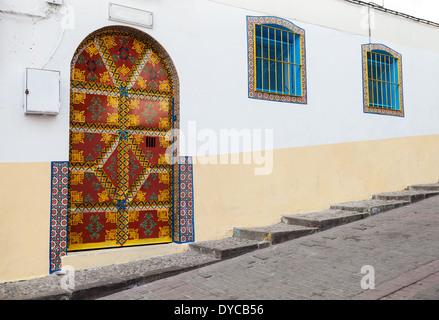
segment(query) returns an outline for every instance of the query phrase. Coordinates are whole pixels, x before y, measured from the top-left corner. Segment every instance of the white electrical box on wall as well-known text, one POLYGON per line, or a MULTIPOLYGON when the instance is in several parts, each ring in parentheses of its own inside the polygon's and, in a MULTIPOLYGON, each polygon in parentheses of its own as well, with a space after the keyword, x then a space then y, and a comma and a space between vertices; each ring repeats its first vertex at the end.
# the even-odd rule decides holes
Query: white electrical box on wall
POLYGON ((111 20, 145 27, 149 28, 153 28, 153 13, 148 11, 116 4, 112 3, 109 3, 108 12, 108 19, 111 20))
POLYGON ((25 78, 25 89, 24 108, 25 114, 42 114, 55 115, 59 114, 60 108, 60 71, 27 68, 25 78))

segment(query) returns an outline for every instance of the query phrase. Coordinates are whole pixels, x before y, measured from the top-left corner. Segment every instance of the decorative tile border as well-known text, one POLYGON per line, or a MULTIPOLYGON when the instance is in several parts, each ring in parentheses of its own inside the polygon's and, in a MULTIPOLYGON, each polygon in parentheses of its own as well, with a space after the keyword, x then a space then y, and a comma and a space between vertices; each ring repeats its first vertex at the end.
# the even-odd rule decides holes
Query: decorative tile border
MULTIPOLYGON (((68 235, 68 181, 69 161, 62 162, 52 162, 52 185, 51 208, 50 253, 50 274, 61 269, 61 258, 67 254, 68 235)), ((181 165, 175 164, 173 168, 174 173, 172 198, 173 214, 174 221, 179 227, 174 229, 173 239, 179 243, 194 241, 193 214, 193 197, 192 174, 186 176, 184 208, 180 208, 180 183, 179 174, 181 170, 181 165)), ((151 37, 143 32, 135 29, 121 26, 110 26, 97 30, 88 36, 91 37, 95 34, 110 30, 123 32, 128 30, 137 37, 151 43, 165 62, 169 69, 169 73, 173 84, 171 88, 172 96, 172 128, 179 129, 180 125, 180 87, 178 75, 176 69, 172 60, 161 44, 151 37)), ((185 174, 189 169, 192 172, 192 160, 185 156, 185 165, 184 170, 185 174)), ((178 148, 174 153, 177 158, 180 156, 178 148)), ((71 65, 76 64, 73 58, 71 65)), ((77 51, 81 50, 80 46, 77 51)))
POLYGON ((394 50, 382 44, 363 44, 362 47, 362 59, 363 81, 363 103, 364 113, 368 113, 388 115, 395 116, 404 117, 403 88, 402 65, 402 55, 394 50), (367 70, 367 53, 374 50, 378 50, 386 52, 390 54, 394 57, 398 59, 398 73, 400 88, 399 86, 400 109, 396 110, 384 108, 373 107, 369 107, 368 77, 367 70))
POLYGON ((180 191, 179 204, 178 217, 174 217, 174 241, 178 243, 186 243, 195 241, 194 234, 194 205, 193 182, 193 166, 192 157, 185 156, 187 157, 180 157, 179 168, 179 177, 180 191))
POLYGON ((50 274, 61 269, 61 258, 66 255, 67 247, 67 235, 68 213, 67 205, 68 203, 68 172, 69 162, 65 161, 61 162, 52 162, 51 177, 51 215, 50 219, 51 223, 50 234, 50 274))
MULTIPOLYGON (((51 175, 51 215, 50 219, 51 223, 50 234, 50 273, 58 271, 62 269, 61 258, 67 254, 67 244, 68 240, 67 236, 68 222, 68 197, 69 161, 63 161, 61 162, 52 162, 51 175)), ((180 191, 177 210, 174 211, 174 230, 173 238, 175 243, 186 243, 195 241, 194 232, 194 205, 193 182, 193 166, 192 157, 180 157, 180 163, 177 165, 179 174, 176 178, 178 182, 180 191)))
POLYGON ((249 98, 290 103, 307 104, 307 89, 306 66, 305 30, 286 20, 281 18, 270 16, 256 17, 258 16, 247 16, 248 66, 248 94, 249 98), (300 35, 301 39, 301 56, 302 72, 301 76, 302 92, 302 96, 298 96, 286 95, 256 91, 255 78, 255 67, 254 36, 255 24, 272 24, 279 25, 286 28, 295 33, 300 35))

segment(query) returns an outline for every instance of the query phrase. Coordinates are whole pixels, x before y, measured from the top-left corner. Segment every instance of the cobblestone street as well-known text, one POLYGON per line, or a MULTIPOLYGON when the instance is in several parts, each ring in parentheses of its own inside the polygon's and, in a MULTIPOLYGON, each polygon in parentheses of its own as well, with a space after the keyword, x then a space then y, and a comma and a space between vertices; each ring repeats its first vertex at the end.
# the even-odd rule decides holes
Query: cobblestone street
POLYGON ((439 197, 434 197, 420 202, 335 228, 250 253, 205 267, 106 296, 99 299, 130 300, 256 300, 263 299, 272 300, 279 299, 298 300, 395 299, 439 300, 439 197), (363 290, 362 281, 368 285, 375 284, 375 289, 363 290), (361 271, 364 266, 370 266, 367 272, 361 271))

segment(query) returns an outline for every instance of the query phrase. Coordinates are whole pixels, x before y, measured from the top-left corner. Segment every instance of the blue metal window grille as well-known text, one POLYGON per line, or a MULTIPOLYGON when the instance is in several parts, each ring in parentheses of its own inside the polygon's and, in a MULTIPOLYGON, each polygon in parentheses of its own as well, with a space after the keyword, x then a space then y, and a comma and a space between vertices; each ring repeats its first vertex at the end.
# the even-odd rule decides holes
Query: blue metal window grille
POLYGON ((398 59, 386 52, 378 50, 367 52, 367 64, 368 86, 368 98, 369 106, 373 107, 397 110, 401 110, 400 101, 400 90, 399 63, 398 59))
POLYGON ((265 25, 255 24, 254 40, 255 50, 255 87, 256 91, 296 96, 300 97, 303 96, 302 89, 302 67, 301 46, 302 36, 277 25, 265 25))

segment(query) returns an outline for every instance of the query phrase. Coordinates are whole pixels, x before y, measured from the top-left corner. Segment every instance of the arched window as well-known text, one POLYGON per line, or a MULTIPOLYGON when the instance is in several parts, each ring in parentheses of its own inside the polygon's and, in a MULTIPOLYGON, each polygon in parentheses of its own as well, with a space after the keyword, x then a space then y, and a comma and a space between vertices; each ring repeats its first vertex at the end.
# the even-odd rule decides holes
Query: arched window
POLYGON ((249 74, 249 97, 259 99, 296 103, 307 103, 306 90, 305 39, 305 34, 304 30, 283 19, 272 17, 247 17, 248 33, 248 52, 249 74))
POLYGON ((364 112, 383 114, 398 116, 404 116, 402 89, 402 78, 401 55, 385 46, 377 44, 362 45, 363 55, 363 71, 364 93, 364 112))

